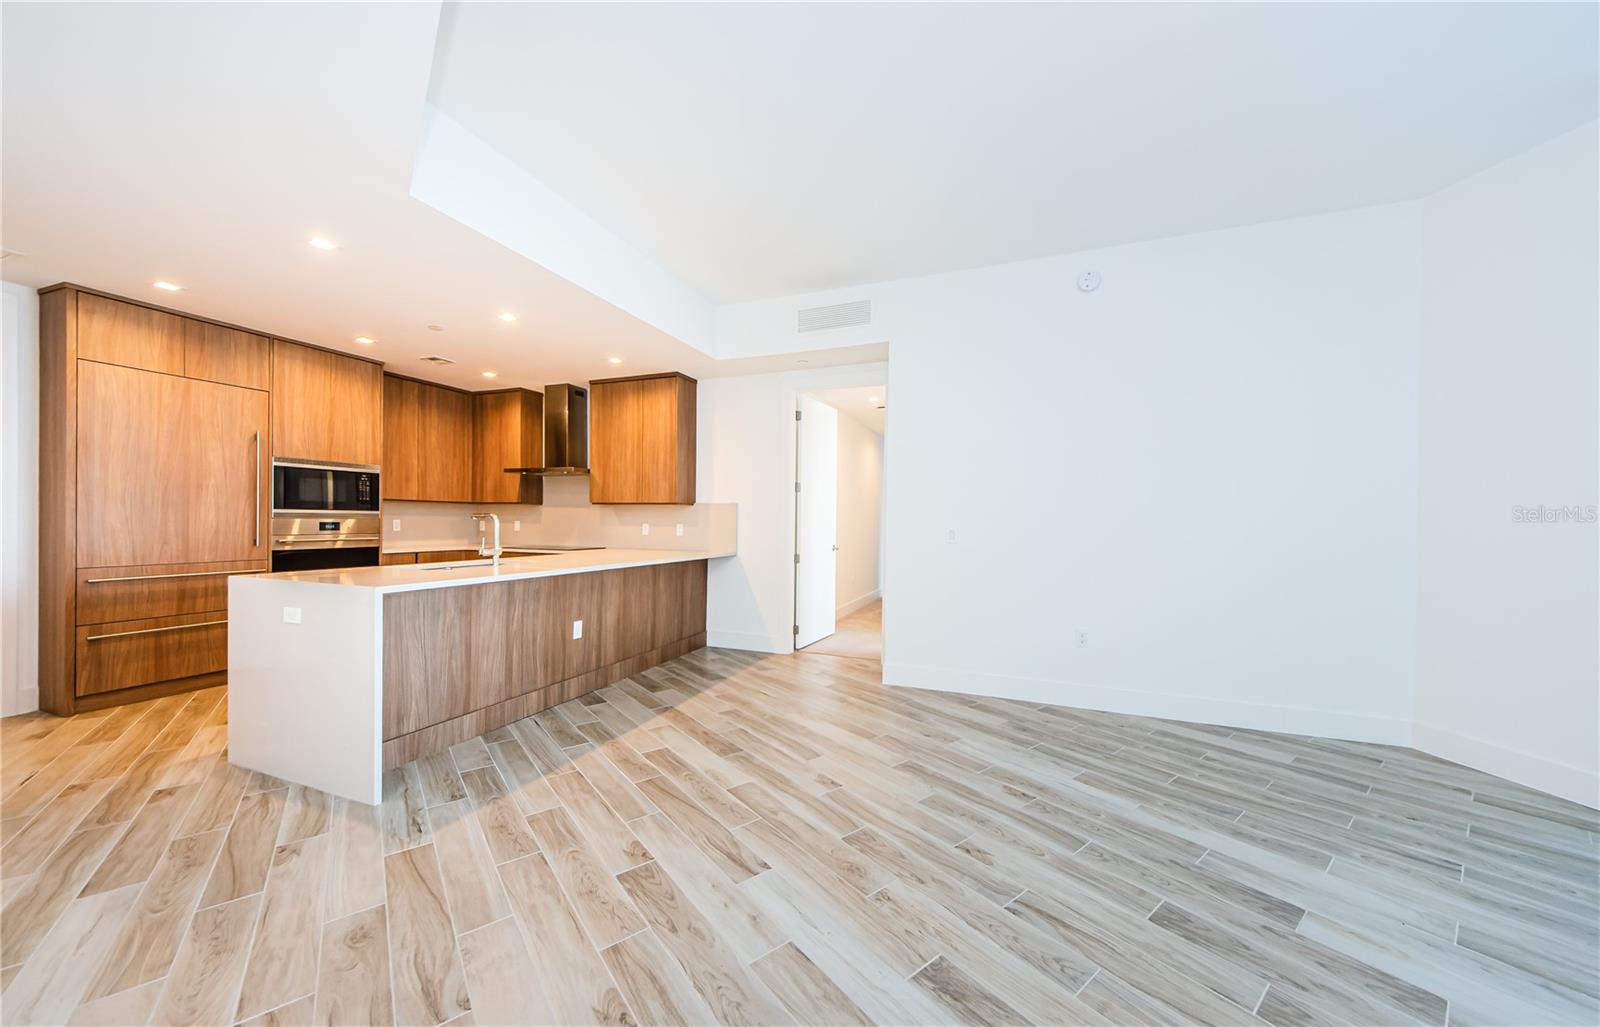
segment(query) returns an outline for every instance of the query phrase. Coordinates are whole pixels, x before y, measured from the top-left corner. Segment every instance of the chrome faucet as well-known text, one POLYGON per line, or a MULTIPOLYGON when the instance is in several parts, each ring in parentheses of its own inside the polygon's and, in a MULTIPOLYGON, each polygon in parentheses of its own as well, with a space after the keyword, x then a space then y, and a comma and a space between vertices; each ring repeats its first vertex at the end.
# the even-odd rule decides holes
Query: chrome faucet
POLYGON ((478 555, 492 557, 493 567, 497 572, 499 567, 502 551, 500 529, 500 521, 497 514, 490 512, 472 514, 473 519, 480 522, 487 518, 493 525, 492 549, 490 549, 487 540, 482 540, 478 549, 478 555))

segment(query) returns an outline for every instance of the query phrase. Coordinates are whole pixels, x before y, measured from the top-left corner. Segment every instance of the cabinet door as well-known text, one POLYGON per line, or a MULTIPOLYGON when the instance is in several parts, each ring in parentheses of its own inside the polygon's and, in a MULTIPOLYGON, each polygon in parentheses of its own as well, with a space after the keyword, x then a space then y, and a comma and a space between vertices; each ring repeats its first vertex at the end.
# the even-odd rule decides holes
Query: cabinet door
POLYGON ((270 487, 268 395, 260 391, 80 360, 78 372, 77 551, 80 568, 263 559, 268 555, 268 535, 262 522, 270 487))
POLYGON ((380 464, 383 389, 381 365, 276 339, 273 345, 272 410, 275 433, 273 454, 286 458, 370 465, 380 464))
POLYGON ((185 324, 185 374, 189 377, 262 390, 268 389, 270 379, 269 340, 264 337, 206 322, 187 320, 185 324))
POLYGON ((383 456, 381 486, 383 499, 420 499, 419 443, 420 439, 420 386, 414 381, 393 376, 385 376, 383 410, 383 456))
POLYGON ((418 456, 422 483, 420 499, 455 502, 471 502, 471 441, 472 407, 470 394, 448 389, 423 385, 421 391, 418 456))
POLYGON ((542 501, 542 480, 536 477, 505 471, 506 467, 528 467, 542 465, 542 395, 527 390, 514 390, 504 392, 480 393, 473 396, 473 501, 489 503, 538 503, 542 501))
POLYGON ((693 383, 677 376, 591 383, 591 503, 693 504, 694 425, 693 383))
POLYGON ((134 367, 176 375, 185 375, 185 334, 187 319, 168 313, 87 293, 79 293, 77 318, 78 356, 85 359, 134 367))

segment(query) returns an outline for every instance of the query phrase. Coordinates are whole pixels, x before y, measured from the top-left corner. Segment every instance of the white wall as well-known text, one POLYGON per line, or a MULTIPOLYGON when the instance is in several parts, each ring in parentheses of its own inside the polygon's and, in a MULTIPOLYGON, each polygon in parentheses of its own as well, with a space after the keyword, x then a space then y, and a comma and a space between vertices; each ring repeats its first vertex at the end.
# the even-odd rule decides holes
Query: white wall
POLYGON ((0 717, 38 709, 38 411, 39 379, 38 298, 36 290, 8 282, 0 283, 0 337, 4 337, 0 355, 0 717))
POLYGON ((1592 123, 1427 198, 1423 206, 1423 328, 1421 356, 1418 650, 1416 742, 1427 750, 1599 807, 1600 642, 1600 541, 1595 521, 1518 522, 1515 506, 1594 508, 1600 501, 1600 407, 1597 403, 1600 338, 1600 264, 1597 260, 1597 130, 1592 123))
POLYGON ((878 596, 880 591, 880 539, 883 473, 883 437, 842 411, 838 421, 837 542, 839 548, 836 573, 836 603, 841 616, 860 608, 878 596))
POLYGON ((779 653, 792 651, 795 457, 794 414, 799 393, 816 389, 876 384, 885 381, 886 365, 876 364, 700 380, 698 387, 697 490, 700 503, 738 503, 738 555, 735 559, 714 561, 708 572, 707 636, 710 645, 779 653))
MULTIPOLYGON (((1408 741, 1414 671, 1419 208, 1404 204, 1184 237, 729 309, 718 322, 759 350, 793 330, 795 307, 858 298, 874 299, 874 333, 893 340, 888 385, 896 406, 887 437, 886 681, 1249 726, 1399 742, 1408 741), (1080 293, 1073 278, 1090 267, 1104 275, 1099 292, 1080 293), (1078 626, 1090 634, 1087 649, 1064 642, 1078 626)), ((735 380, 722 380, 709 399, 703 382, 701 426, 751 470, 773 463, 772 495, 782 497, 780 404, 735 380), (749 428, 773 409, 765 436, 749 428)), ((741 502, 741 530, 764 521, 743 495, 712 495, 741 502)))

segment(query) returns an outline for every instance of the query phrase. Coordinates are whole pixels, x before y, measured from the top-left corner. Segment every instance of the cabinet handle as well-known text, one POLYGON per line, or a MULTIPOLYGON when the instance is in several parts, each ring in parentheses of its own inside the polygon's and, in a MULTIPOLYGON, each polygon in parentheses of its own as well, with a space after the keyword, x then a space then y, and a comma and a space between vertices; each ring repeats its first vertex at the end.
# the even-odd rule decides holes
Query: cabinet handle
POLYGON ((167 632, 228 624, 227 618, 205 622, 167 626, 94 635, 87 636, 86 641, 95 641, 105 639, 167 632))
POLYGON ((260 522, 261 518, 260 503, 261 460, 260 451, 260 432, 256 431, 254 435, 255 468, 254 481, 254 504, 252 510, 252 517, 254 529, 253 547, 260 547, 260 522))
POLYGON ((171 573, 85 579, 84 584, 110 583, 136 581, 178 579, 211 576, 249 575, 267 573, 264 568, 254 570, 241 570, 171 573))

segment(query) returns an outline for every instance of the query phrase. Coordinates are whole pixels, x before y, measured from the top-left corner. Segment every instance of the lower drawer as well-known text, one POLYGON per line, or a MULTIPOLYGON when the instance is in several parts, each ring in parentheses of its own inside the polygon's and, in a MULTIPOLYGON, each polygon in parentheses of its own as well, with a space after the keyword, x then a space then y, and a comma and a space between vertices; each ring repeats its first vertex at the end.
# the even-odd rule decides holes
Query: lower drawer
POLYGON ((114 622, 76 628, 76 693, 83 696, 225 670, 227 659, 227 613, 217 612, 114 622))
POLYGON ((89 569, 77 571, 75 598, 76 623, 80 625, 103 624, 110 622, 227 610, 228 580, 234 575, 264 573, 267 567, 258 560, 224 563, 147 565, 89 569))

